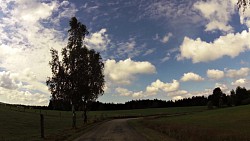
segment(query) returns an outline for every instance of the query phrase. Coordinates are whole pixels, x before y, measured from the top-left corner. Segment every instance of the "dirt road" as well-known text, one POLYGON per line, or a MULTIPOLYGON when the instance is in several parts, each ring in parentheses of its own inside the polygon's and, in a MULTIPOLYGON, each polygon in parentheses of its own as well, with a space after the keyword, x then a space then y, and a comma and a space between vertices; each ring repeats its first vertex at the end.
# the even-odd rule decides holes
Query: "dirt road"
POLYGON ((128 125, 127 121, 132 119, 115 119, 110 121, 109 121, 102 124, 94 128, 90 131, 82 135, 82 136, 75 140, 76 141, 146 141, 146 139, 132 128, 128 125))

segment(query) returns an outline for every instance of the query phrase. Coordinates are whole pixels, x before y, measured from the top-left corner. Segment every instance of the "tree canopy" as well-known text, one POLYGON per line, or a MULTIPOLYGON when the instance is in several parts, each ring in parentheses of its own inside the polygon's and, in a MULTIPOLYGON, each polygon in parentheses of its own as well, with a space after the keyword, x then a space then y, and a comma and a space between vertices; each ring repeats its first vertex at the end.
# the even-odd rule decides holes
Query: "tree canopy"
MULTIPOLYGON (((84 122, 87 122, 87 117, 86 112, 87 108, 86 103, 89 101, 97 99, 100 94, 101 96, 104 92, 104 77, 103 73, 104 65, 100 54, 94 50, 90 50, 82 44, 85 37, 88 33, 86 26, 82 24, 74 17, 69 21, 70 28, 68 31, 68 42, 67 46, 63 48, 61 53, 63 57, 61 61, 59 60, 58 51, 54 49, 51 49, 52 60, 49 63, 51 67, 52 73, 52 77, 49 77, 46 82, 52 95, 52 99, 59 100, 67 101, 71 103, 72 107, 73 115, 75 115, 75 108, 78 107, 83 106, 84 114, 84 122)), ((73 126, 75 126, 73 122, 73 126)))
POLYGON ((248 8, 246 7, 250 5, 250 0, 238 0, 237 5, 239 10, 240 9, 242 8, 244 12, 246 10, 244 9, 248 8))

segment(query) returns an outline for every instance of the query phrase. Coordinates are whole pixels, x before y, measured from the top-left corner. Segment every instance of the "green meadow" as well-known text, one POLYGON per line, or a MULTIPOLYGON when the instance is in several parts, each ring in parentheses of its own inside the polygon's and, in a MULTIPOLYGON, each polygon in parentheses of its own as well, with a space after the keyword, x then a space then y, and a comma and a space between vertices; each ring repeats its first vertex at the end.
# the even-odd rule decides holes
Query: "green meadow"
POLYGON ((44 140, 40 138, 40 111, 44 116, 45 140, 72 140, 91 128, 95 128, 95 125, 107 120, 115 118, 142 117, 138 119, 129 121, 129 124, 133 126, 136 130, 146 137, 150 141, 166 140, 167 141, 224 141, 246 141, 250 140, 250 105, 225 108, 210 110, 206 110, 206 107, 187 107, 165 108, 140 109, 130 110, 104 111, 92 111, 88 112, 88 118, 89 116, 88 124, 83 124, 82 112, 77 112, 77 129, 71 129, 72 119, 72 113, 68 111, 55 111, 49 110, 29 109, 25 109, 22 107, 16 108, 18 107, 0 105, 0 140, 10 141, 29 140, 35 141, 44 140))
POLYGON ((151 141, 163 140, 170 141, 176 141, 174 140, 183 141, 250 141, 250 105, 245 105, 247 106, 242 106, 225 108, 210 110, 205 111, 186 115, 176 116, 149 117, 137 120, 130 121, 130 123, 136 130, 144 135, 151 141))
POLYGON ((77 129, 71 129, 72 121, 72 113, 68 111, 57 111, 47 110, 29 109, 25 109, 22 107, 16 107, 10 106, 0 105, 0 140, 13 141, 28 140, 42 140, 40 137, 40 111, 44 116, 45 140, 71 140, 75 137, 80 135, 84 132, 89 128, 93 128, 94 125, 106 120, 114 118, 121 118, 132 117, 145 116, 158 115, 156 116, 171 115, 175 115, 191 113, 195 112, 204 111, 207 107, 191 107, 169 108, 142 109, 129 110, 107 111, 92 111, 88 112, 89 119, 87 125, 83 124, 82 112, 77 112, 77 129))

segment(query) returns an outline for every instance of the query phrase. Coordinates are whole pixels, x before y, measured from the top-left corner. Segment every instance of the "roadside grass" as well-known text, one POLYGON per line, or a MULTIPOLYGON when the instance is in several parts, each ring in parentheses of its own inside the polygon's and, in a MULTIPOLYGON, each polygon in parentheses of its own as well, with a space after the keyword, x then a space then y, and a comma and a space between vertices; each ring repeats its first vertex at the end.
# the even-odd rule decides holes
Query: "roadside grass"
POLYGON ((136 120, 131 120, 127 123, 131 126, 140 134, 144 136, 149 141, 176 141, 175 139, 171 138, 165 134, 149 128, 144 128, 146 127, 142 125, 144 124, 139 123, 138 120, 139 119, 134 119, 136 120))
POLYGON ((250 105, 245 105, 247 106, 242 106, 226 108, 212 110, 208 110, 204 112, 197 113, 186 115, 165 117, 147 118, 131 121, 133 125, 137 125, 135 126, 140 128, 142 132, 147 130, 143 128, 154 130, 153 133, 146 132, 146 134, 152 138, 154 138, 155 132, 162 134, 171 138, 173 138, 179 141, 212 141, 210 140, 217 141, 250 141, 250 105))
POLYGON ((18 141, 22 140, 29 141, 38 141, 42 140, 40 137, 40 111, 44 116, 45 140, 71 140, 80 135, 88 129, 105 120, 114 118, 133 117, 155 115, 167 115, 185 113, 195 112, 202 111, 206 109, 206 107, 191 107, 169 108, 164 108, 144 109, 128 110, 106 111, 92 111, 88 112, 88 124, 84 125, 83 122, 82 112, 77 112, 77 129, 73 130, 71 129, 72 121, 72 113, 69 111, 40 110, 38 109, 25 109, 22 107, 6 106, 0 104, 0 140, 9 141, 18 141))

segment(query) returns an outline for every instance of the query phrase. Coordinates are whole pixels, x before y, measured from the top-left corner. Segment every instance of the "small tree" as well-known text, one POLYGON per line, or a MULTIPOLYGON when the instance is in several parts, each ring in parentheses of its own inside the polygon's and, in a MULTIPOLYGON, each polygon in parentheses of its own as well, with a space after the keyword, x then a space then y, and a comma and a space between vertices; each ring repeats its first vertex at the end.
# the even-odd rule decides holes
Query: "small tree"
POLYGON ((69 35, 68 42, 67 46, 62 49, 62 61, 59 60, 58 53, 55 49, 51 49, 52 59, 49 64, 50 64, 52 72, 52 77, 49 77, 46 82, 48 86, 54 100, 59 99, 70 102, 72 107, 73 117, 72 127, 75 128, 76 126, 76 117, 75 108, 79 107, 83 105, 84 117, 84 122, 87 123, 87 113, 86 115, 88 101, 95 100, 98 96, 103 94, 104 82, 104 77, 103 73, 104 65, 101 58, 100 54, 83 46, 83 40, 88 33, 86 26, 77 21, 77 20, 74 16, 69 23, 71 28, 68 31, 69 35))

